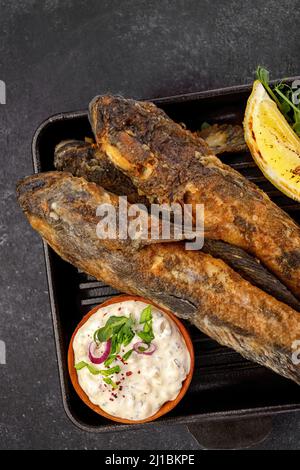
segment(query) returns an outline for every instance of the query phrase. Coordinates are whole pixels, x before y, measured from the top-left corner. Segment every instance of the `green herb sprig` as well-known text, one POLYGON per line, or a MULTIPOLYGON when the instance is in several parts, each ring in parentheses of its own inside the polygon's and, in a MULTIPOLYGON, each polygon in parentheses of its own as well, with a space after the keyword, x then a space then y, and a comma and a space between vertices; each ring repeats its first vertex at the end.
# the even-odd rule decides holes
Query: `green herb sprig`
POLYGON ((140 323, 141 324, 143 324, 143 330, 138 332, 137 333, 137 334, 145 343, 150 344, 154 337, 152 321, 152 310, 151 305, 149 305, 141 312, 140 323))
MULTIPOLYGON (((131 314, 129 317, 123 316, 111 316, 103 327, 96 330, 94 334, 94 340, 97 344, 111 340, 111 347, 109 355, 103 365, 108 369, 98 369, 92 364, 82 361, 75 365, 75 370, 80 370, 86 367, 92 375, 102 375, 105 383, 110 385, 114 388, 118 388, 117 386, 109 376, 120 373, 121 369, 119 365, 109 368, 109 367, 116 359, 121 349, 122 344, 125 347, 129 345, 136 333, 143 341, 149 345, 154 338, 153 327, 152 309, 151 305, 147 305, 142 311, 140 316, 139 325, 143 325, 142 331, 137 330, 134 319, 131 314)), ((135 349, 129 349, 122 357, 123 362, 127 361, 135 349)))
POLYGON ((272 88, 269 82, 269 72, 264 68, 259 65, 256 71, 257 78, 262 84, 268 93, 271 98, 275 101, 279 109, 287 121, 291 126, 297 135, 300 136, 300 103, 296 104, 293 99, 293 95, 295 91, 291 86, 286 83, 282 81, 276 84, 272 88))

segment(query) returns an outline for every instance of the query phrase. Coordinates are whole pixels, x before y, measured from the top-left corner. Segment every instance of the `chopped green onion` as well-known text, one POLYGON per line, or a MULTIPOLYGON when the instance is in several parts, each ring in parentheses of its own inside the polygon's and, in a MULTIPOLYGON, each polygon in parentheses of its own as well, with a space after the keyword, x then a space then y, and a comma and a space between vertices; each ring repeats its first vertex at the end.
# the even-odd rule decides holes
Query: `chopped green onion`
POLYGON ((103 380, 106 384, 111 385, 113 389, 119 388, 118 387, 116 383, 111 380, 113 379, 107 378, 103 378, 103 380))
POLYGON ((114 355, 111 355, 108 357, 104 363, 105 367, 109 367, 116 358, 116 354, 112 354, 114 355))
POLYGON ((128 318, 124 316, 111 316, 106 323, 105 326, 97 330, 94 335, 94 339, 96 338, 98 341, 103 342, 107 341, 115 334, 117 334, 122 327, 128 320, 128 318))
POLYGON ((133 351, 133 349, 132 349, 128 351, 122 356, 122 359, 125 361, 127 361, 131 355, 133 351))
POLYGON ((103 370, 101 370, 101 374, 105 376, 107 376, 111 375, 115 373, 119 373, 121 370, 120 366, 116 365, 118 366, 113 367, 109 369, 103 370))
POLYGON ((94 375, 98 375, 100 374, 106 376, 111 375, 115 373, 119 373, 121 369, 120 366, 116 366, 110 369, 103 370, 98 369, 92 365, 85 362, 86 361, 81 361, 75 365, 75 369, 78 370, 80 370, 84 368, 85 367, 87 367, 90 373, 94 375))
POLYGON ((90 373, 94 375, 96 375, 101 374, 101 370, 98 369, 92 365, 85 362, 86 361, 81 361, 75 365, 75 369, 78 370, 80 370, 84 368, 85 367, 87 367, 90 373))
POLYGON ((151 342, 154 338, 153 332, 152 334, 150 333, 146 333, 142 331, 140 332, 138 332, 137 335, 146 343, 151 343, 151 342))
POLYGON ((152 321, 152 310, 151 305, 149 305, 145 308, 144 308, 142 312, 141 311, 140 324, 150 321, 151 319, 152 321))

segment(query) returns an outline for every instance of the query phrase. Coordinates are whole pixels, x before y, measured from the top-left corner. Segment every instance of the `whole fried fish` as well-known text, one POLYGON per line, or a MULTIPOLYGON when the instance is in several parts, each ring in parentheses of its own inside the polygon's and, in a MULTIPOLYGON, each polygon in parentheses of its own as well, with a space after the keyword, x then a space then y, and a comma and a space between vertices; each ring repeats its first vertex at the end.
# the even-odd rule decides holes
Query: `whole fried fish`
MULTIPOLYGON (((57 145, 55 150, 54 163, 57 170, 70 172, 75 176, 82 176, 88 181, 96 183, 104 189, 115 194, 123 196, 127 196, 129 202, 133 203, 144 204, 147 208, 148 202, 146 198, 139 195, 136 189, 128 178, 110 162, 96 146, 82 141, 71 140, 69 141, 64 141, 57 145)), ((220 240, 210 240, 206 239, 204 244, 203 251, 223 260, 243 277, 256 286, 300 312, 300 303, 286 287, 276 278, 257 260, 240 248, 229 244, 220 240)))
POLYGON ((160 109, 150 102, 139 102, 118 97, 105 95, 97 97, 90 103, 90 120, 98 145, 113 164, 130 178, 139 191, 152 201, 189 203, 195 208, 198 203, 204 204, 205 214, 205 237, 222 240, 245 250, 263 262, 296 296, 300 297, 300 230, 297 224, 284 212, 271 201, 266 194, 236 171, 223 163, 213 155, 204 140, 175 123, 160 109))
POLYGON ((233 348, 247 358, 267 366, 284 376, 300 384, 300 368, 292 362, 293 342, 300 338, 300 315, 291 308, 250 284, 221 260, 215 259, 206 253, 186 251, 182 243, 177 243, 150 245, 138 249, 127 240, 105 240, 97 238, 96 227, 99 219, 95 214, 99 205, 109 201, 113 203, 115 196, 108 193, 98 186, 64 172, 49 172, 28 177, 19 183, 17 190, 19 203, 31 224, 60 256, 96 278, 105 282, 122 291, 143 296, 175 312, 178 316, 189 320, 205 333, 222 344, 233 348))

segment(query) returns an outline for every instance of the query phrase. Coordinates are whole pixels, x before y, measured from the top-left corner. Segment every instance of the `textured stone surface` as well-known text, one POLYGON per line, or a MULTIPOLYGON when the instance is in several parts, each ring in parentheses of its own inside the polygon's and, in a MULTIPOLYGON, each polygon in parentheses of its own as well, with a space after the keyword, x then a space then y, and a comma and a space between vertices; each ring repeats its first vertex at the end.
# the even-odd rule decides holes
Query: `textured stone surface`
MULTIPOLYGON (((88 101, 96 94, 108 91, 134 97, 155 97, 250 82, 257 64, 263 64, 271 70, 273 78, 299 74, 299 2, 289 0, 245 1, 155 1, 77 0, 17 1, 0 0, 0 78, 7 84, 7 105, 0 105, 0 153, 1 157, 0 242, 1 287, 0 304, 0 339, 7 344, 7 366, 0 365, 0 448, 197 449, 199 445, 184 427, 157 427, 150 432, 144 431, 99 435, 87 434, 76 429, 68 420, 62 409, 41 241, 28 226, 16 204, 14 192, 17 179, 32 172, 30 149, 33 132, 40 122, 52 114, 62 111, 86 108, 88 101)), ((259 448, 300 448, 300 413, 275 417, 273 432, 259 448)))

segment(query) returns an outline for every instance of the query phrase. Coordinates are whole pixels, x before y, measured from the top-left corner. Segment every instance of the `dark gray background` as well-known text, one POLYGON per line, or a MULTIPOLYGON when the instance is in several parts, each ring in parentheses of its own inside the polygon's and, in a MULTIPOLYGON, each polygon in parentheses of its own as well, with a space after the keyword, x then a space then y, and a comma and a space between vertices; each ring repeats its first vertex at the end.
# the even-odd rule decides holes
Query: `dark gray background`
MULTIPOLYGON (((138 98, 154 97, 252 82, 256 65, 261 63, 271 70, 273 78, 299 74, 299 30, 299 1, 284 0, 226 1, 193 0, 189 1, 72 0, 20 1, 0 0, 0 78, 7 83, 7 105, 0 105, 0 152, 1 156, 0 263, 1 288, 0 309, 0 339, 7 344, 7 366, 0 365, 0 448, 196 449, 200 447, 184 427, 157 427, 148 431, 134 431, 116 434, 94 435, 79 431, 68 420, 63 411, 60 393, 41 240, 28 226, 15 202, 15 184, 17 179, 32 172, 30 145, 33 133, 38 124, 50 115, 62 111, 86 108, 93 95, 108 91, 138 98)), ((273 432, 260 448, 300 448, 300 413, 275 417, 273 432)))

